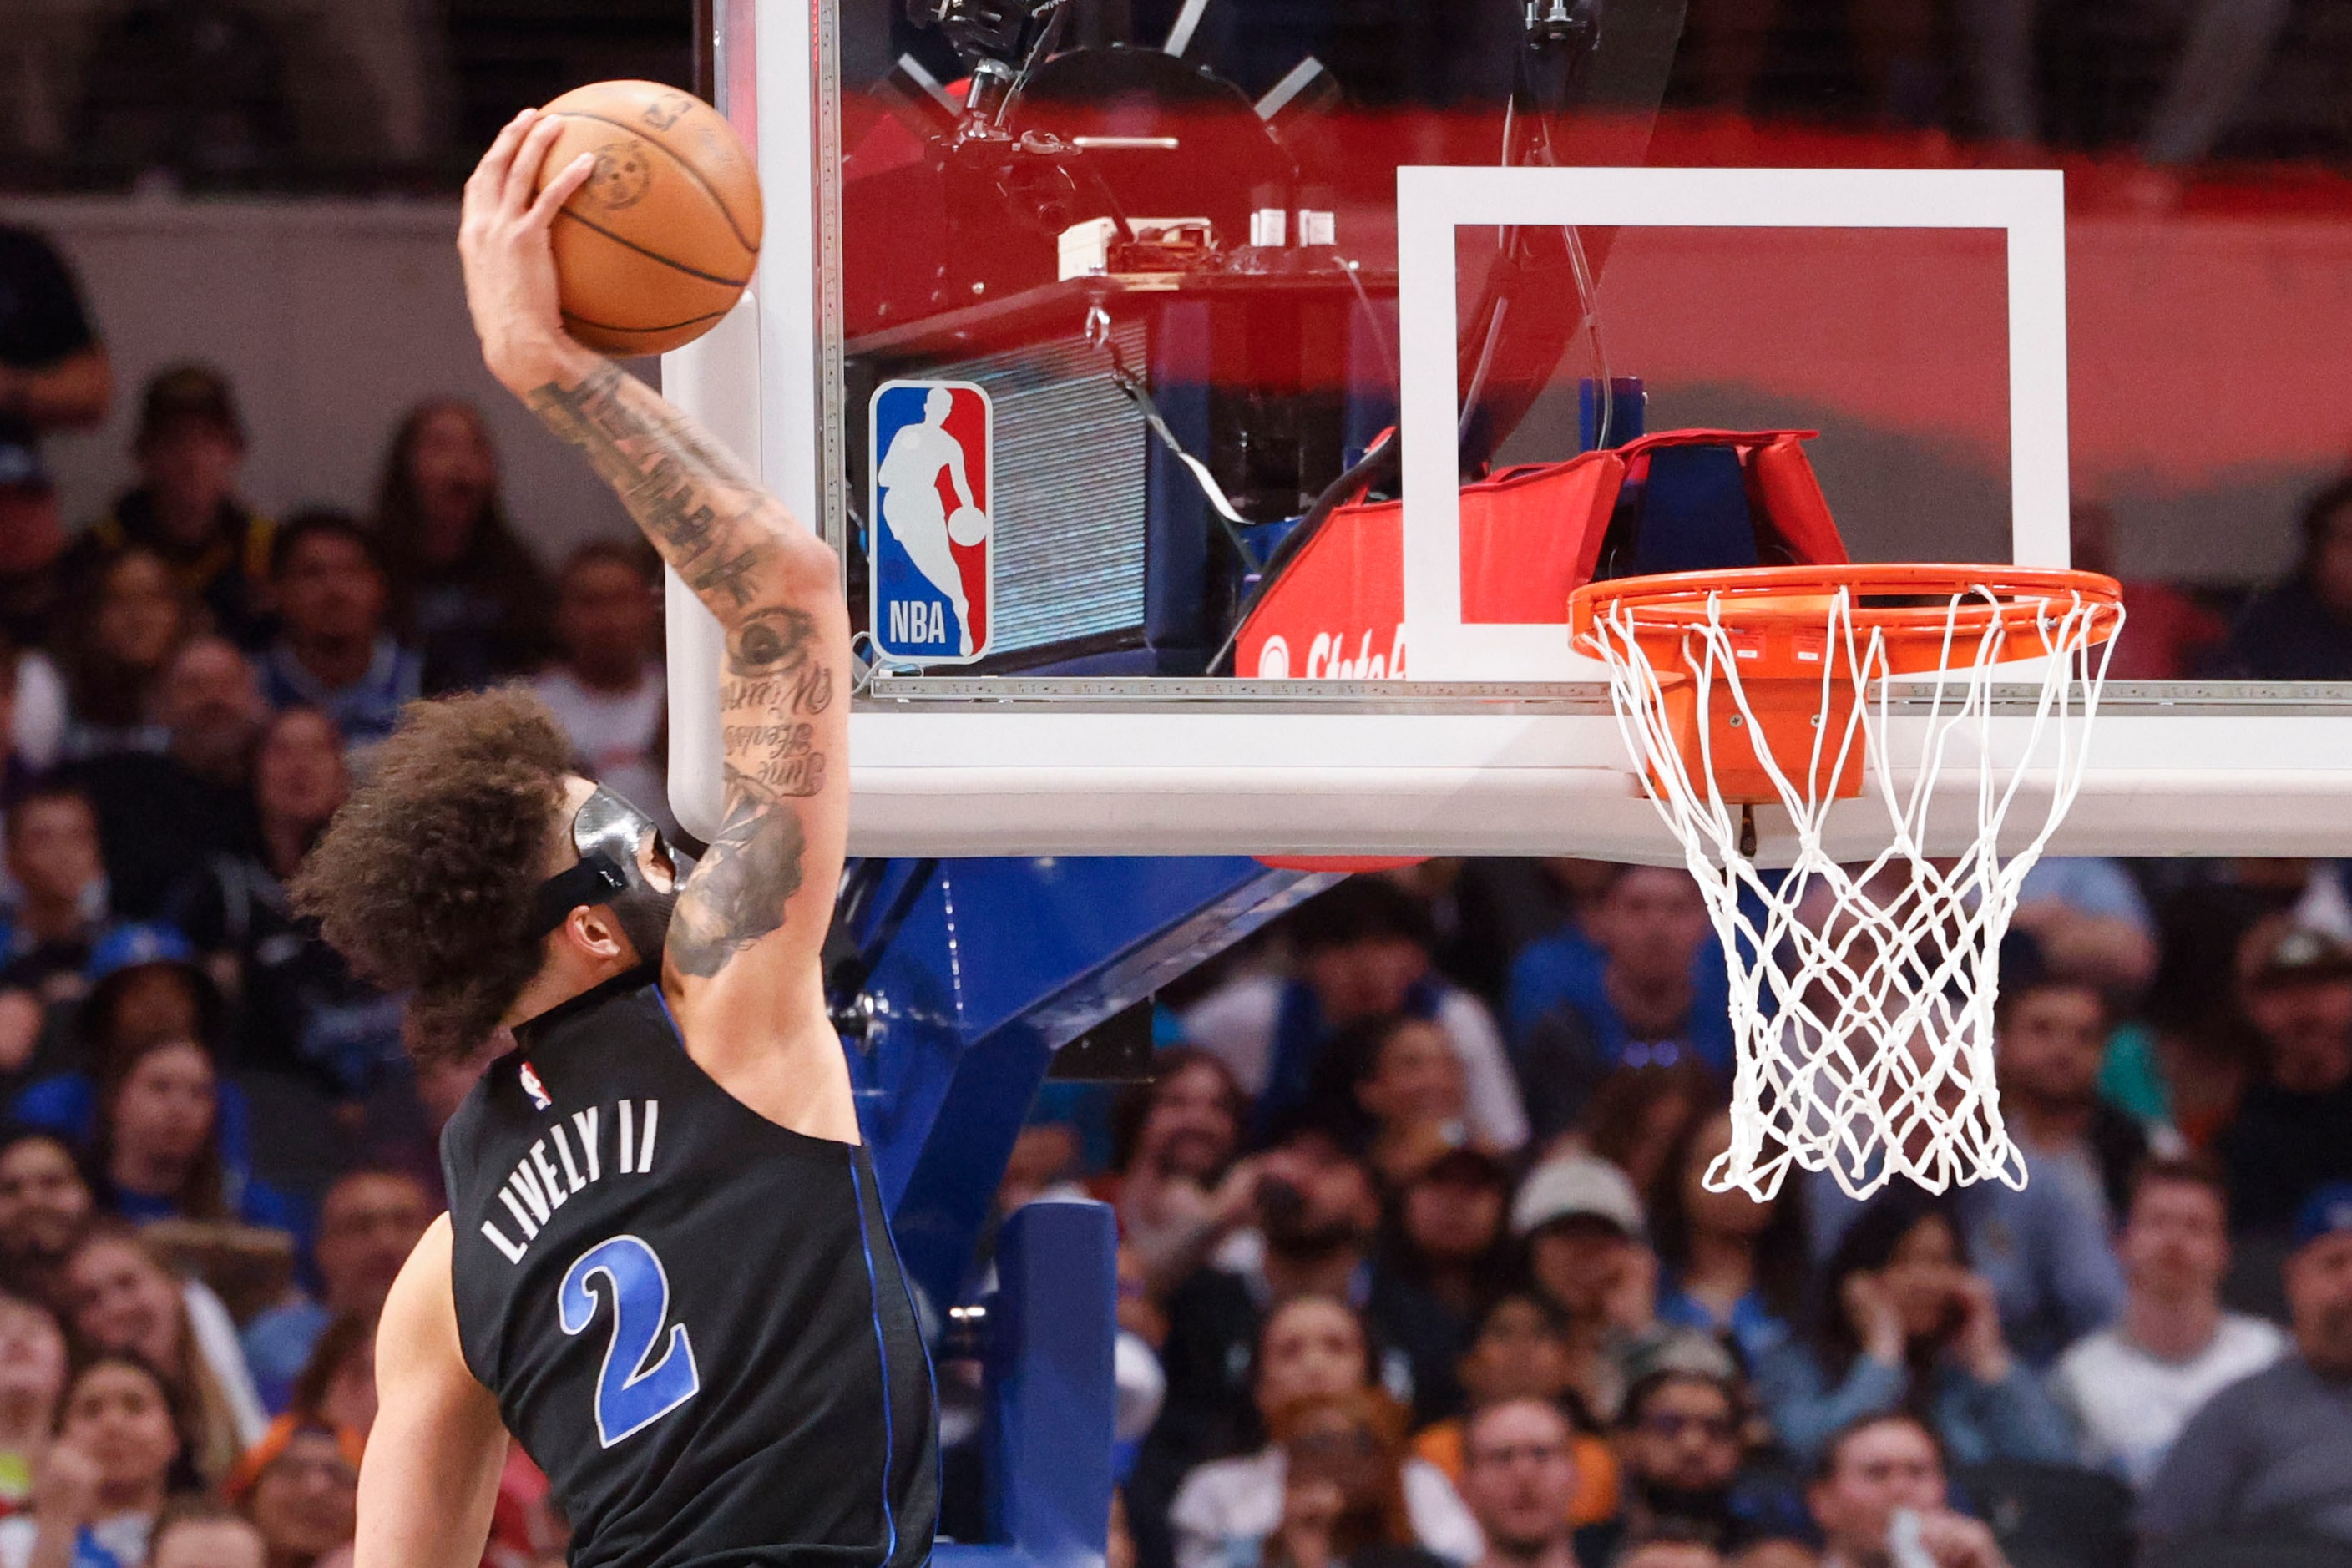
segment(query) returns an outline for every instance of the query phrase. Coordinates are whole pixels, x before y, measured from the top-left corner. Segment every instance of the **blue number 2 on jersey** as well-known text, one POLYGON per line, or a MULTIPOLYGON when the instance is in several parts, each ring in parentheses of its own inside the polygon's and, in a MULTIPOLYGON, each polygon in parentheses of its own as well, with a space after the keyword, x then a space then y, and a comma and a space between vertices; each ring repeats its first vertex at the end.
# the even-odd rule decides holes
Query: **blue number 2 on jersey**
POLYGON ((603 1447, 611 1447, 690 1401, 699 1390, 698 1374, 686 1325, 675 1324, 657 1360, 650 1360, 669 1312, 669 1289, 665 1269, 652 1247, 635 1236, 622 1234, 592 1247, 571 1266, 559 1288, 559 1321, 566 1335, 584 1332, 595 1319, 600 1302, 590 1283, 601 1273, 611 1286, 614 1321, 596 1384, 594 1414, 603 1447))

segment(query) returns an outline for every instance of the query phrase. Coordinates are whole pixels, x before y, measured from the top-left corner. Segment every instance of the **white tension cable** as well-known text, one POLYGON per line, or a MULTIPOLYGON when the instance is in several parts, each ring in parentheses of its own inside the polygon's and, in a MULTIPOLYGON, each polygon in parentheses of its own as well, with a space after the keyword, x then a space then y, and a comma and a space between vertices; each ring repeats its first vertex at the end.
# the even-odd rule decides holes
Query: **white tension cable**
POLYGON ((1706 1187, 1770 1199, 1791 1168, 1830 1172, 1845 1193, 1863 1199, 1900 1173, 1932 1190, 1993 1178, 2021 1188, 2026 1170, 2003 1125, 1995 1086, 1992 1032, 2001 944, 2024 879, 2075 796, 2121 605, 2072 594, 2007 605, 1982 586, 1953 594, 1942 616, 1940 671, 1905 700, 1904 755, 1895 757, 1887 631, 1857 620, 1854 592, 1843 584, 1778 602, 1770 613, 1821 643, 1821 717, 1804 730, 1812 754, 1774 756, 1738 663, 1754 637, 1715 592, 1681 628, 1674 668, 1654 668, 1659 623, 1643 626, 1640 605, 1601 601, 1580 647, 1606 660, 1620 722, 1659 814, 1681 841, 1726 952, 1737 1052, 1732 1146, 1706 1173, 1706 1187), (1752 816, 1717 787, 1709 712, 1749 736, 1795 839, 1773 844, 1785 872, 1759 866, 1752 816), (1880 803, 1889 818, 1885 848, 1864 865, 1840 864, 1823 844, 1836 784, 1860 754, 1863 799, 1880 803), (2002 760, 1992 744, 1993 671, 2002 666, 2042 689, 2024 747, 2002 760), (1976 836, 1958 857, 1930 858, 1923 848, 1931 805, 1972 794, 1976 836), (2048 805, 2025 847, 2003 859, 1999 839, 2029 773, 2048 805), (1669 710, 1668 689, 1696 698, 1699 754, 1684 756, 1669 710))

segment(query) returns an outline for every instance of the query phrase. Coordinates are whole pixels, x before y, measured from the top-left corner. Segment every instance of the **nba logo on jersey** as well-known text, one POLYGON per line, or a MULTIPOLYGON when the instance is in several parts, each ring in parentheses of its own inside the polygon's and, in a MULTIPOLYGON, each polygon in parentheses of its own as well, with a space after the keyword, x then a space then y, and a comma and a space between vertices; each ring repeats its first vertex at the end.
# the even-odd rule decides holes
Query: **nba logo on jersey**
POLYGON ((520 1065, 519 1078, 520 1084, 538 1110, 544 1110, 551 1108, 551 1100, 531 1065, 527 1060, 520 1065))
POLYGON ((970 663, 989 654, 993 629, 992 406, 985 391, 964 382, 893 381, 877 389, 870 406, 872 479, 868 517, 871 637, 880 657, 913 664, 970 663))

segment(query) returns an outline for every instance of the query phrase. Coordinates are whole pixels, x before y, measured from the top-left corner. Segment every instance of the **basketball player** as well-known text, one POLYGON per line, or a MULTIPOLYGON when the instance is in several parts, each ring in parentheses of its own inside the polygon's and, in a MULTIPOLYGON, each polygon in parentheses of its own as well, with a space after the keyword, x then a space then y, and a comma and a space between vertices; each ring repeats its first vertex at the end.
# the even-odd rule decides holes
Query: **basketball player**
POLYGON ((492 1063, 443 1134, 449 1203, 399 1274, 377 1329, 379 1411, 360 1479, 357 1568, 474 1568, 480 1561, 510 1430, 551 1480, 580 1567, 765 1563, 916 1568, 929 1557, 936 1512, 936 1431, 928 1365, 854 1114, 843 1050, 824 1007, 817 959, 845 849, 847 623, 834 557, 675 409, 561 331, 548 225, 592 166, 580 158, 533 200, 534 180, 557 125, 527 111, 501 132, 467 184, 459 241, 469 305, 489 369, 613 484, 647 535, 717 616, 726 633, 726 816, 702 862, 679 882, 655 825, 629 802, 569 772, 570 748, 546 710, 519 690, 415 706, 306 865, 296 897, 362 970, 411 991, 411 1045, 427 1060, 473 1055, 506 1024, 517 1047, 492 1063))
POLYGON ((960 652, 966 657, 973 652, 971 614, 961 570, 950 549, 950 521, 938 485, 943 473, 950 482, 961 510, 977 514, 961 444, 943 426, 952 408, 952 394, 944 387, 932 387, 926 396, 924 422, 905 426, 895 434, 877 468, 884 521, 926 580, 950 600, 961 628, 960 652))

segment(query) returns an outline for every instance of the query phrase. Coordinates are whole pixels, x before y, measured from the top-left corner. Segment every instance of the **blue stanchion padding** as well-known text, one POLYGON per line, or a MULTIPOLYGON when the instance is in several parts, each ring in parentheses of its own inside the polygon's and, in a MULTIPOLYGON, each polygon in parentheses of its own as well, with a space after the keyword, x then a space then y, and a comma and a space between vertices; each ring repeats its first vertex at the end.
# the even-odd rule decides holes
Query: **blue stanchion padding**
POLYGON ((992 1336, 986 1362, 989 1543, 978 1546, 941 1544, 933 1556, 941 1568, 1103 1568, 1111 1495, 1115 1395, 1113 1350, 1116 1329, 1116 1221, 1108 1205, 1076 1200, 1034 1202, 1011 1215, 1001 1234, 997 1256, 1000 1287, 992 1316, 992 1336))

